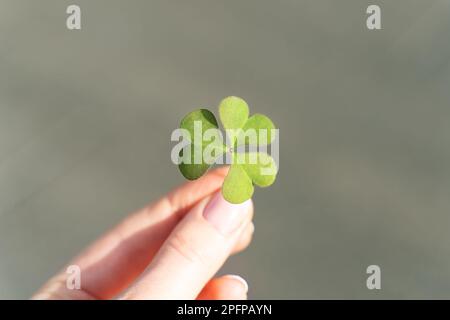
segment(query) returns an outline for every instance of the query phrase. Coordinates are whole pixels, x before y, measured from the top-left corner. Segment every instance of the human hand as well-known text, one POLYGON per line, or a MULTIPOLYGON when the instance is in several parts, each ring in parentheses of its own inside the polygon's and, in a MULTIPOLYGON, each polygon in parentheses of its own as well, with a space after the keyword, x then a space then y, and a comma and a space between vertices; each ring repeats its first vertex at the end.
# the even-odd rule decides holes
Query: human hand
POLYGON ((158 201, 131 215, 94 243, 69 264, 79 266, 81 273, 81 289, 69 290, 66 284, 68 275, 64 270, 50 280, 34 295, 32 299, 109 299, 113 298, 126 299, 246 299, 248 287, 244 279, 236 276, 213 277, 229 256, 246 248, 251 240, 254 228, 252 221, 253 207, 251 200, 238 205, 229 204, 221 197, 220 188, 228 169, 225 167, 214 170, 198 180, 189 182, 170 193, 158 201))

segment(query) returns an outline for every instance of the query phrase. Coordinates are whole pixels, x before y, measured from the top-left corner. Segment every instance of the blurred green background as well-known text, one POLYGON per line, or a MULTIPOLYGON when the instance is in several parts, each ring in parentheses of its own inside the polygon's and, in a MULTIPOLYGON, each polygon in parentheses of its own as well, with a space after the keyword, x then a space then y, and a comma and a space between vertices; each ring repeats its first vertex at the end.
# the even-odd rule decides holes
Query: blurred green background
POLYGON ((112 1, 0 0, 0 298, 26 298, 85 246, 124 217, 185 181, 170 160, 170 134, 187 112, 199 107, 208 107, 216 112, 219 101, 228 94, 246 98, 252 111, 268 114, 280 128, 280 172, 274 187, 255 191, 255 237, 248 251, 231 258, 221 272, 240 274, 249 281, 251 298, 450 298, 450 1, 413 0, 377 1, 348 0, 216 1, 112 1), (82 31, 68 31, 65 24, 67 5, 76 3, 82 7, 82 31), (366 287, 366 268, 373 263, 382 267, 382 290, 369 291, 366 287), (366 7, 377 3, 382 9, 382 30, 371 31, 366 28, 366 7))

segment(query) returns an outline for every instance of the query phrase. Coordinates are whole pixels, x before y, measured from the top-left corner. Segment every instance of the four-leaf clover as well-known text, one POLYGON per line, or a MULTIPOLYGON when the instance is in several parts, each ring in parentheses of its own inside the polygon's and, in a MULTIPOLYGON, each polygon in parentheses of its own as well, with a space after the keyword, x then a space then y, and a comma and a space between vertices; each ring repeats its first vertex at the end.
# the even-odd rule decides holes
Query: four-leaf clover
MULTIPOLYGON (((266 187, 272 184, 275 180, 277 172, 277 167, 273 158, 265 152, 260 152, 259 147, 268 145, 273 141, 276 130, 274 124, 267 116, 260 114, 255 114, 249 118, 249 109, 247 104, 243 99, 232 96, 222 100, 219 106, 219 113, 222 124, 226 131, 228 144, 224 144, 222 139, 216 139, 212 140, 207 137, 196 138, 195 134, 207 132, 220 133, 217 121, 213 113, 206 109, 198 109, 185 116, 181 122, 180 127, 189 133, 190 141, 189 145, 190 153, 189 161, 183 161, 179 164, 179 168, 184 177, 190 180, 199 179, 210 167, 214 161, 209 161, 203 157, 204 151, 209 151, 213 160, 226 154, 230 157, 231 166, 222 186, 222 193, 225 199, 231 203, 241 203, 251 198, 254 191, 254 185, 266 187), (193 161, 196 155, 200 157, 193 161)), ((179 153, 182 158, 184 149, 179 153)))

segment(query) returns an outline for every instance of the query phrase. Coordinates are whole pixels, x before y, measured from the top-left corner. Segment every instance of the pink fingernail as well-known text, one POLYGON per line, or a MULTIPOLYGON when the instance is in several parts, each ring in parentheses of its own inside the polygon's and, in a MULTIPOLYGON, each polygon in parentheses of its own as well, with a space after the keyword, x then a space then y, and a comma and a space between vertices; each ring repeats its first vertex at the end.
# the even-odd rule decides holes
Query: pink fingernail
POLYGON ((204 218, 208 221, 217 229, 223 234, 227 234, 231 233, 239 227, 244 220, 252 204, 250 199, 240 204, 232 204, 225 200, 219 190, 213 197, 207 205, 203 213, 204 218))
POLYGON ((246 292, 244 293, 248 293, 249 287, 247 281, 240 276, 236 275, 226 275, 227 278, 229 278, 233 279, 241 283, 243 290, 246 292))

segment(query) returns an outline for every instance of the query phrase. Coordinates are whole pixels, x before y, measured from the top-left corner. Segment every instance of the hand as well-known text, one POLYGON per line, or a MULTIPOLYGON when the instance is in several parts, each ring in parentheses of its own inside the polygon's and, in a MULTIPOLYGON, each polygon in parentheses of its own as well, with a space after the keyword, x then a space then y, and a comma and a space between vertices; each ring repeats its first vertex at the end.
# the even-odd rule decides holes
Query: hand
POLYGON ((219 190, 228 169, 219 168, 199 179, 183 185, 155 203, 131 215, 94 243, 69 264, 79 266, 81 273, 81 289, 68 290, 66 283, 68 275, 65 269, 46 283, 32 298, 37 299, 197 299, 246 299, 248 286, 242 278, 235 276, 224 276, 217 278, 212 278, 229 256, 246 248, 251 240, 254 228, 252 221, 253 207, 251 200, 239 205, 231 205, 223 199, 219 190))

